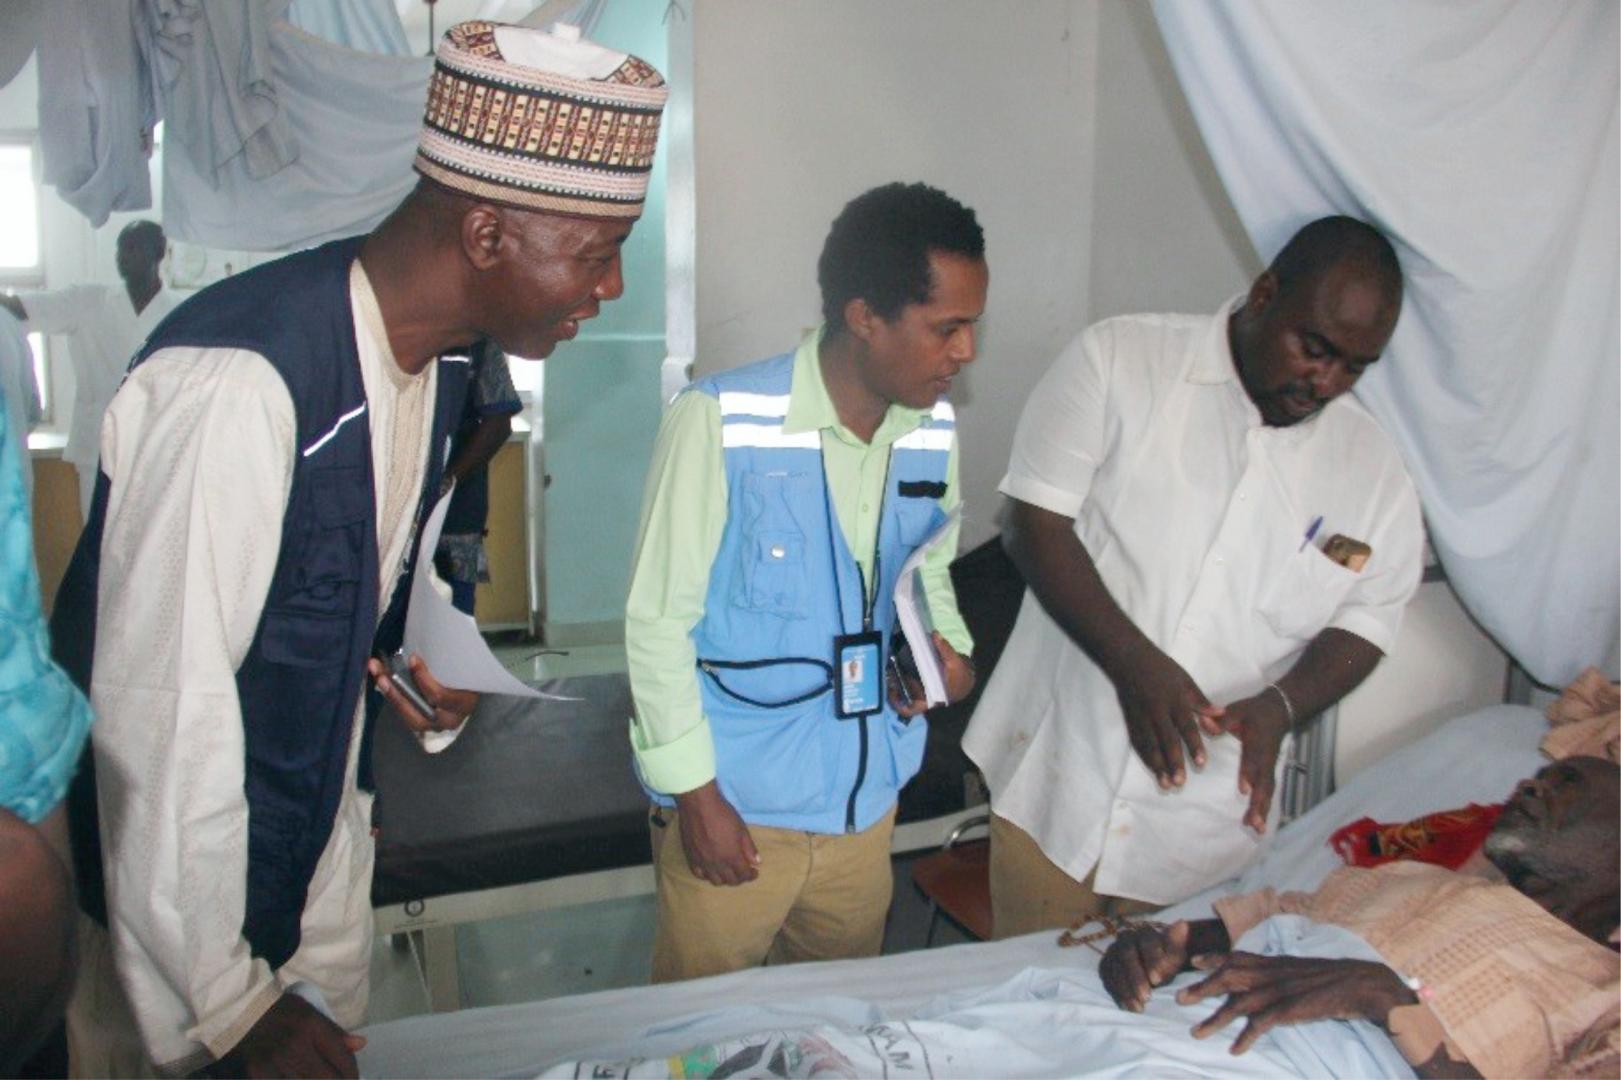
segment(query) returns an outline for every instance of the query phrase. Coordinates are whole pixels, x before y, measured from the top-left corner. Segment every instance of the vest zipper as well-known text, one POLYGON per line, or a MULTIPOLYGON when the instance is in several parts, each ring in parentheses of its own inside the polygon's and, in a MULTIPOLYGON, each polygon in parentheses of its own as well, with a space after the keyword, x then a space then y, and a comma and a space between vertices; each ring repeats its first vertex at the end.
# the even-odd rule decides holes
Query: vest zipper
POLYGON ((859 755, 857 776, 848 798, 845 832, 850 835, 856 832, 856 800, 863 783, 868 762, 869 747, 868 716, 861 716, 859 720, 860 729, 859 755))

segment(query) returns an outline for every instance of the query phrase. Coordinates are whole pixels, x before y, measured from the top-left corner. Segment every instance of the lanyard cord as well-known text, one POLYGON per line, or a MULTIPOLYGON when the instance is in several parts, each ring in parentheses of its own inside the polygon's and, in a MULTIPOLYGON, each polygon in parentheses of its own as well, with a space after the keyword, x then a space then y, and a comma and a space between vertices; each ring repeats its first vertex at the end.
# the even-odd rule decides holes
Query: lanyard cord
MULTIPOLYGON (((869 596, 867 581, 858 558, 855 561, 861 592, 863 630, 871 632, 877 599, 877 591, 882 582, 880 556, 884 511, 887 505, 890 471, 893 459, 893 444, 886 454, 884 478, 880 494, 879 519, 875 535, 872 561, 873 573, 873 587, 869 596)), ((832 500, 824 450, 821 455, 822 473, 828 535, 828 546, 838 612, 839 631, 844 632, 844 610, 836 553, 837 547, 833 530, 836 514, 832 500)))
MULTIPOLYGON (((698 658, 698 667, 709 676, 719 690, 738 701, 760 708, 775 709, 796 705, 820 696, 833 687, 835 679, 832 665, 823 660, 806 657, 782 657, 742 661, 727 661, 698 658), (801 665, 818 669, 826 680, 815 688, 784 701, 768 702, 749 697, 727 686, 719 672, 756 670, 780 665, 801 665)), ((844 631, 844 611, 836 554, 836 539, 833 533, 835 517, 824 454, 822 460, 824 499, 827 517, 829 551, 838 610, 838 630, 844 631)), ((893 451, 892 446, 887 456, 880 504, 878 529, 874 542, 873 565, 875 583, 881 583, 879 546, 881 542, 884 510, 886 506, 893 451)), ((865 576, 857 559, 857 571, 862 591, 864 629, 870 632, 877 601, 876 584, 869 600, 865 576)))

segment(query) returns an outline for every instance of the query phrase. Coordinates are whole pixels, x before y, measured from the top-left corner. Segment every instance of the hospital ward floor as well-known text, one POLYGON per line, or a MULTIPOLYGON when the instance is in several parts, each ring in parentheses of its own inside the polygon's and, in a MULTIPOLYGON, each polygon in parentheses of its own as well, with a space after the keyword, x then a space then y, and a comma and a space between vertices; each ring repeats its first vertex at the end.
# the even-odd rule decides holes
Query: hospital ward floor
MULTIPOLYGON (((645 984, 649 977, 655 903, 651 894, 600 901, 465 924, 457 929, 457 955, 463 1008, 500 1005, 645 984)), ((429 1012, 427 989, 412 953, 403 940, 379 936, 373 950, 370 1024, 429 1012)), ((624 671, 623 646, 593 646, 548 650, 531 642, 494 647, 507 669, 527 682, 624 671)), ((924 948, 929 928, 929 908, 910 880, 909 867, 914 856, 896 858, 894 896, 883 948, 885 954, 924 948)), ((935 947, 970 940, 944 917, 935 929, 935 947)))

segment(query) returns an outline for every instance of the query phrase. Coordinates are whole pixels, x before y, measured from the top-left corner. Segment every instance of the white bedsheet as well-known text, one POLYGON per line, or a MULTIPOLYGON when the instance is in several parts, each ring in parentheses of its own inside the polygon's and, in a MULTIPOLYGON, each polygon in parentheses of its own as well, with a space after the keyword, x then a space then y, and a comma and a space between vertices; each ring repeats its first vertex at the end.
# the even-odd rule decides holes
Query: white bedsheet
MULTIPOLYGON (((625 989, 511 1006, 412 1018, 370 1027, 359 1064, 366 1076, 533 1076, 555 1063, 577 1060, 602 1062, 677 1053, 693 1046, 762 1031, 911 1022, 978 1026, 987 1039, 1005 1041, 1058 1024, 1122 1022, 1124 1016, 1087 1003, 1084 993, 1039 1017, 1037 1003, 1019 996, 1038 986, 1070 988, 1083 982, 1098 958, 1089 949, 1059 949, 1054 933, 1041 933, 1001 942, 957 946, 865 960, 761 968, 683 984, 625 989)), ((1325 843, 1333 829, 1362 815, 1397 821, 1470 802, 1498 801, 1542 762, 1535 747, 1547 724, 1535 709, 1496 706, 1461 717, 1360 774, 1313 811, 1282 831, 1264 859, 1235 882, 1174 906, 1167 914, 1208 918, 1212 896, 1264 887, 1311 889, 1339 863, 1325 843)), ((1166 998, 1152 1015, 1185 1031, 1186 1017, 1166 998)), ((1087 1069, 1072 1061, 1035 1066, 1033 1074, 1087 1069)), ((1207 1073, 1217 1067, 1213 1059, 1186 1068, 1207 1073)), ((1273 1075, 1288 1069, 1271 1059, 1264 1067, 1273 1075)), ((1221 1053, 1223 1066, 1241 1063, 1221 1053)))

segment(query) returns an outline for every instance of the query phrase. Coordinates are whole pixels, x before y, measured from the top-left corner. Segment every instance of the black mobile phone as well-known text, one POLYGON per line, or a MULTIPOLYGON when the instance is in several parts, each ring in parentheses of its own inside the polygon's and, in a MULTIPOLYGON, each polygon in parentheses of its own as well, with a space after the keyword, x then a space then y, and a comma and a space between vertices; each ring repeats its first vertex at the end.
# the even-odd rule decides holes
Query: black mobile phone
POLYGON ((898 674, 904 676, 903 681, 921 685, 921 677, 908 639, 903 635, 897 635, 892 647, 891 658, 898 674))
POLYGON ((378 654, 378 658, 383 662, 391 681, 405 699, 427 719, 432 720, 435 715, 435 710, 426 700, 416 686, 412 677, 407 657, 403 650, 399 650, 391 655, 378 654))
POLYGON ((899 698, 903 704, 909 706, 914 702, 897 656, 892 652, 888 658, 888 672, 899 698))

